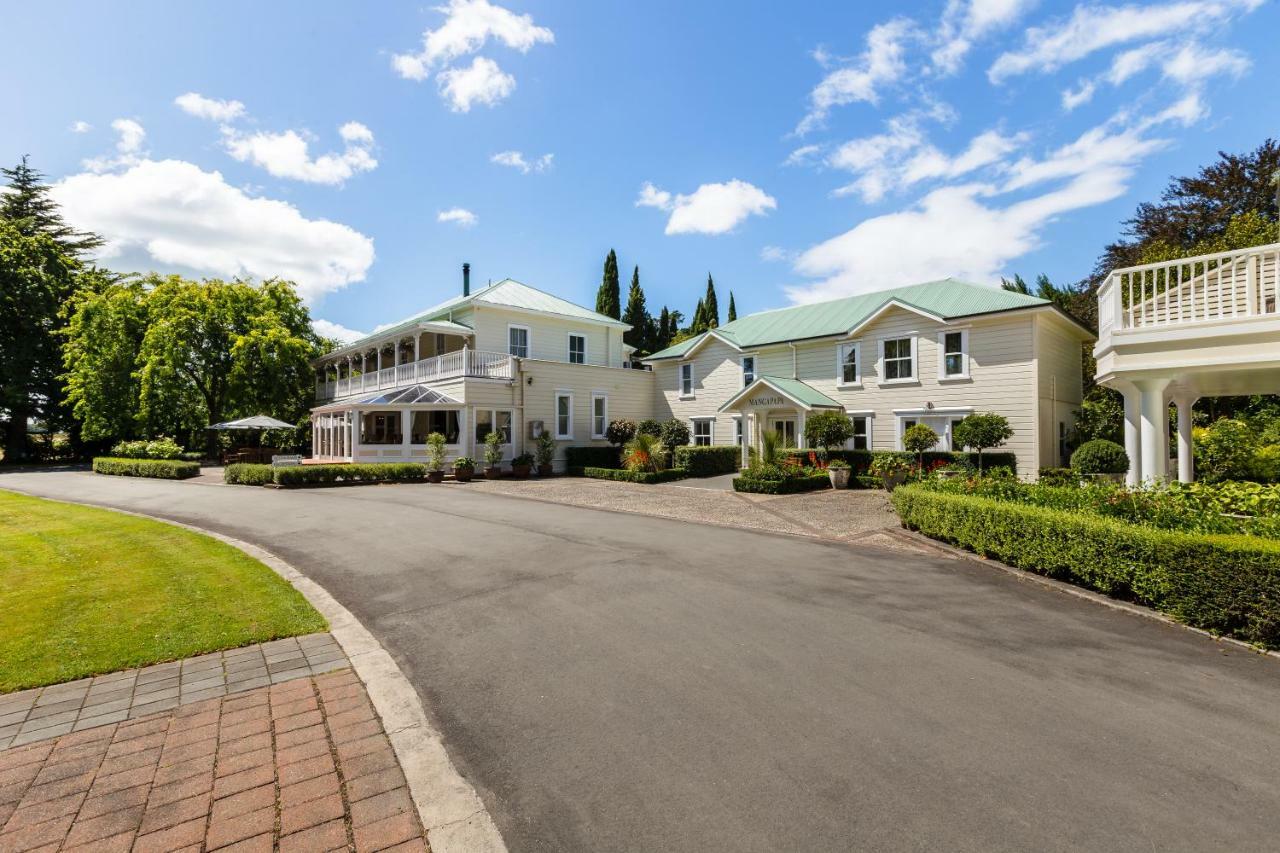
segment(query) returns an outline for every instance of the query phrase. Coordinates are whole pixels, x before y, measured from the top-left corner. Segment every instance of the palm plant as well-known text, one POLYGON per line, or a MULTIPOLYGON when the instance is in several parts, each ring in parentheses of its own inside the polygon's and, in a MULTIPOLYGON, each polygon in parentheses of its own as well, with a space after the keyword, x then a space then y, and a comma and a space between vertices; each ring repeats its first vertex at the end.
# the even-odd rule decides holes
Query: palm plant
POLYGON ((658 470, 663 446, 657 437, 644 433, 637 433, 624 447, 623 463, 628 470, 654 472, 658 470))
POLYGON ((763 465, 777 465, 779 450, 782 443, 782 436, 772 429, 761 431, 761 445, 759 457, 759 462, 763 465))

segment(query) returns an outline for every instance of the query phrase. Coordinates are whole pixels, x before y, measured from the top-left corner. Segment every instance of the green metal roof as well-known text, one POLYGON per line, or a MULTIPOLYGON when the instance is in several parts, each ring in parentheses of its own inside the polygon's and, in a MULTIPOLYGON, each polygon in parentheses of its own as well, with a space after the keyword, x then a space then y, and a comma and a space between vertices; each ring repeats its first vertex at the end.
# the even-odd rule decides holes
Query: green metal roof
MULTIPOLYGON (((829 301, 801 305, 755 313, 726 324, 707 334, 716 334, 742 349, 794 340, 842 335, 857 327, 892 300, 948 320, 961 317, 1016 309, 1052 305, 1049 301, 1023 294, 949 278, 942 280, 905 286, 829 301)), ((702 339, 700 335, 649 356, 645 360, 681 358, 702 339)))
POLYGON ((745 396, 753 393, 758 386, 763 384, 771 386, 788 397, 808 408, 828 408, 843 409, 841 404, 801 380, 772 376, 760 376, 749 385, 720 407, 721 411, 729 409, 745 396))

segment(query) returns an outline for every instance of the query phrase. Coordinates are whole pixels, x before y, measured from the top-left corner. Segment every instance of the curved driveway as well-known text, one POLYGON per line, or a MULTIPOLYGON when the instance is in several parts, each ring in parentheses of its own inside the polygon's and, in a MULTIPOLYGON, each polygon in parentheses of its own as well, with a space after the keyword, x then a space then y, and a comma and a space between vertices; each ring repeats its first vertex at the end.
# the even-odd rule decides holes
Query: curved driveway
POLYGON ((307 572, 357 615, 396 657, 442 728, 450 755, 482 793, 512 851, 1134 850, 1272 850, 1280 833, 1280 661, 1219 644, 1194 633, 1118 612, 974 564, 473 493, 458 485, 291 491, 99 477, 79 471, 0 475, 0 487, 141 511, 209 527, 265 546, 307 572))

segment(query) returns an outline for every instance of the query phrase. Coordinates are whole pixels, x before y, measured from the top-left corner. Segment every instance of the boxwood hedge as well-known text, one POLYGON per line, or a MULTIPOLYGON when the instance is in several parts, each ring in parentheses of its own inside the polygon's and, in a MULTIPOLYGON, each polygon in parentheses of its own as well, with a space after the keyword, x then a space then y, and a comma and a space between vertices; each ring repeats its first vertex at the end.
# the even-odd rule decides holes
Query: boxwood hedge
POLYGON ((97 474, 168 479, 183 479, 198 476, 200 472, 200 463, 170 459, 156 459, 97 457, 92 460, 92 470, 97 474))
POLYGON ((737 472, 740 468, 742 449, 736 445, 717 445, 697 446, 687 445, 674 448, 674 466, 687 469, 690 477, 706 477, 737 472))
POLYGON ((671 468, 656 472, 635 471, 624 469, 593 467, 582 468, 582 475, 586 477, 647 484, 663 483, 683 479, 689 476, 688 472, 682 468, 671 468))
MULTIPOLYGON (((835 450, 828 453, 828 459, 841 459, 849 463, 855 476, 865 475, 874 456, 881 455, 901 456, 914 466, 916 462, 916 454, 899 451, 865 450, 835 450)), ((976 468, 978 464, 978 454, 974 452, 957 452, 931 451, 923 454, 923 460, 926 467, 932 467, 935 463, 968 462, 976 468)), ((983 456, 983 468, 987 470, 1005 466, 1016 473, 1016 455, 1008 452, 985 452, 983 456)), ((811 451, 816 455, 816 451, 803 450, 792 454, 792 458, 799 464, 808 464, 808 456, 811 451)))
POLYGON ((566 467, 571 470, 591 467, 616 469, 621 467, 621 448, 614 446, 570 446, 565 448, 566 467))
POLYGON ((307 465, 274 468, 274 483, 283 486, 323 486, 360 483, 421 482, 426 478, 427 466, 420 463, 359 463, 361 464, 307 465))
POLYGON ((965 495, 939 493, 908 485, 894 491, 891 499, 905 526, 1018 567, 1152 606, 1189 625, 1270 648, 1280 648, 1280 542, 1250 536, 1200 535, 1162 530, 1091 515, 965 495))
POLYGON ((733 489, 738 492, 769 494, 788 494, 830 488, 830 480, 826 472, 791 477, 784 479, 758 479, 745 475, 733 479, 733 489))
POLYGON ((274 482, 274 469, 270 464, 234 463, 224 467, 224 481, 229 484, 258 485, 274 482))

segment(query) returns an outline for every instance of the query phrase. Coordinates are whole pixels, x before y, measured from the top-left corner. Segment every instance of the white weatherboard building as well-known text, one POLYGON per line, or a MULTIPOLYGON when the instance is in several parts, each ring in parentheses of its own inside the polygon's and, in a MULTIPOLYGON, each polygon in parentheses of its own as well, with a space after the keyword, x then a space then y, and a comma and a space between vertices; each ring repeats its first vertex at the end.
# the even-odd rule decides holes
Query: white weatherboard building
POLYGON ((485 435, 495 430, 506 437, 505 458, 527 451, 540 430, 550 430, 560 446, 605 444, 604 431, 611 419, 679 418, 688 422, 694 444, 736 444, 757 447, 764 429, 781 433, 788 444, 803 448, 805 418, 813 411, 838 410, 852 418, 856 433, 851 448, 899 450, 902 432, 913 423, 928 423, 941 437, 939 449, 951 449, 951 427, 968 413, 994 411, 1008 417, 1015 434, 1003 450, 1016 454, 1019 473, 1033 477, 1039 467, 1064 464, 1066 433, 1082 400, 1081 348, 1093 335, 1043 299, 949 279, 826 302, 753 314, 643 359, 647 370, 632 369, 622 323, 510 279, 456 298, 320 358, 313 456, 330 461, 405 461, 425 458, 427 434, 444 433, 451 456, 479 456, 485 435))

